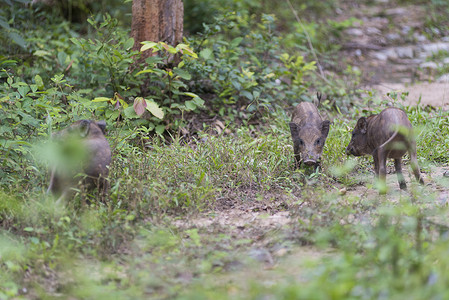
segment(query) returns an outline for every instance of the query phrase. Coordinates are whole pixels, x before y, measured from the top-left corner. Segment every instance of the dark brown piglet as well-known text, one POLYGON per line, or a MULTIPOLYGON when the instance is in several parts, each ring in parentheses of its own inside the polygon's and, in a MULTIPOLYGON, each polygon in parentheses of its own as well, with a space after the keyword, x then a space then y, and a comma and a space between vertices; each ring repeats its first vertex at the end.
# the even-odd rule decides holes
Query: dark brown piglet
POLYGON ((107 178, 109 170, 108 167, 111 161, 111 152, 109 144, 105 137, 105 131, 106 123, 102 121, 97 122, 89 120, 81 120, 72 124, 68 127, 54 134, 53 139, 60 143, 60 146, 65 154, 65 160, 54 165, 51 174, 49 187, 47 192, 51 192, 59 197, 60 199, 66 197, 72 187, 76 187, 76 175, 81 172, 85 174, 82 184, 88 191, 92 190, 97 187, 101 198, 104 199, 108 189, 108 183, 107 178))
POLYGON ((399 183, 401 189, 406 189, 406 184, 402 172, 401 164, 403 155, 408 151, 410 158, 411 166, 415 176, 419 183, 424 184, 417 161, 416 145, 413 134, 412 126, 405 112, 397 108, 391 107, 384 110, 379 114, 360 118, 357 123, 352 133, 352 138, 346 150, 346 154, 355 156, 372 155, 374 160, 374 166, 376 177, 378 177, 385 188, 386 174, 386 162, 387 158, 393 158, 399 183))
POLYGON ((294 147, 295 163, 295 168, 300 166, 303 163, 309 166, 319 166, 320 161, 323 148, 329 131, 330 121, 323 121, 315 105, 309 102, 301 102, 294 109, 291 122, 289 124, 294 147))

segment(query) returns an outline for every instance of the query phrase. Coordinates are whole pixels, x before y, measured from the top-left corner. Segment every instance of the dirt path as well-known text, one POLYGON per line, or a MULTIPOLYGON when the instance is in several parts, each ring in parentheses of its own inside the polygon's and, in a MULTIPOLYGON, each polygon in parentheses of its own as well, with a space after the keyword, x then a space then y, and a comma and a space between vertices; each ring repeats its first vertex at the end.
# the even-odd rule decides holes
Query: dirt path
POLYGON ((441 74, 445 65, 449 65, 449 36, 430 41, 426 32, 432 29, 426 27, 425 21, 429 12, 425 10, 423 6, 415 5, 406 5, 395 7, 388 1, 376 1, 376 6, 368 6, 364 4, 352 4, 339 18, 343 20, 350 17, 355 17, 361 21, 356 22, 353 27, 346 30, 349 40, 344 47, 344 52, 350 59, 362 72, 363 81, 367 83, 367 87, 377 90, 384 98, 388 98, 387 93, 396 92, 409 92, 406 102, 414 105, 419 102, 424 106, 428 105, 447 108, 449 104, 449 74, 441 74))

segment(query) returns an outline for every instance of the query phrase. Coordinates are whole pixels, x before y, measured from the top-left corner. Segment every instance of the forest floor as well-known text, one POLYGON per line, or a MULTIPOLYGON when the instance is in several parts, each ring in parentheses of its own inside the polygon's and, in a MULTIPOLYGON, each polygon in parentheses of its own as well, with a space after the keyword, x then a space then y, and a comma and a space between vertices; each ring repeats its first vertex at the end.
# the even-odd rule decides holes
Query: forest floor
MULTIPOLYGON (((336 19, 341 21, 353 16, 362 21, 356 23, 354 27, 347 29, 346 33, 350 38, 341 51, 342 55, 350 58, 351 64, 357 67, 362 73, 362 81, 366 89, 377 91, 379 97, 390 99, 388 93, 404 93, 404 104, 449 108, 449 75, 439 75, 438 69, 444 62, 436 56, 441 51, 449 51, 449 37, 430 41, 423 33, 426 10, 421 5, 407 5, 391 8, 386 1, 368 6, 354 2, 345 9, 336 19)), ((244 261, 243 257, 249 258, 258 263, 251 266, 228 268, 226 272, 220 275, 203 278, 211 289, 218 287, 224 288, 229 293, 250 290, 252 281, 264 286, 270 286, 277 282, 293 278, 301 280, 308 271, 307 266, 318 264, 323 257, 334 255, 331 248, 321 248, 307 245, 299 246, 290 240, 296 224, 309 222, 298 211, 313 206, 313 184, 303 192, 309 195, 308 200, 298 198, 294 195, 277 191, 263 197, 258 201, 249 201, 239 198, 218 199, 214 209, 192 217, 187 220, 178 220, 173 224, 180 228, 195 228, 202 231, 212 228, 217 232, 225 233, 235 239, 250 241, 239 255, 239 259, 244 261)), ((416 181, 410 172, 405 171, 407 184, 413 188, 406 191, 400 191, 392 166, 390 166, 387 177, 388 195, 382 198, 373 186, 374 182, 374 172, 368 177, 361 179, 362 183, 347 189, 336 184, 327 189, 328 197, 335 197, 343 201, 376 202, 396 203, 408 196, 413 197, 416 181)), ((445 205, 449 200, 449 193, 444 175, 446 167, 425 167, 423 175, 429 197, 437 200, 438 205, 445 205)), ((366 217, 370 218, 368 212, 354 217, 353 222, 366 222, 366 217)), ((249 189, 248 194, 256 192, 249 189)), ((323 197, 318 192, 317 197, 323 197)))
MULTIPOLYGON (((243 181, 229 179, 230 188, 213 188, 203 185, 202 179, 192 183, 191 165, 202 166, 200 161, 215 154, 215 145, 227 147, 226 141, 239 138, 237 133, 232 138, 230 133, 214 145, 212 136, 205 143, 213 145, 198 156, 190 145, 174 145, 175 153, 165 144, 157 163, 168 161, 177 183, 199 191, 192 198, 207 198, 209 189, 213 190, 214 203, 202 210, 179 215, 151 212, 152 218, 145 216, 134 224, 132 216, 122 221, 123 227, 111 227, 111 237, 123 237, 123 240, 103 239, 87 229, 95 228, 97 220, 86 210, 82 216, 82 229, 92 235, 92 241, 103 241, 107 244, 93 249, 102 249, 103 253, 89 253, 77 256, 61 254, 46 244, 36 242, 33 246, 52 264, 40 270, 27 269, 24 281, 27 286, 16 293, 26 298, 109 299, 298 299, 295 295, 301 294, 303 299, 345 299, 355 281, 367 280, 367 286, 371 286, 370 277, 381 280, 392 268, 386 263, 387 267, 375 269, 374 264, 361 271, 357 269, 354 274, 339 272, 352 268, 353 262, 372 250, 370 243, 379 237, 373 224, 382 214, 382 209, 394 211, 394 206, 400 204, 406 217, 415 216, 416 210, 422 211, 424 222, 449 228, 441 216, 424 213, 426 209, 447 207, 449 200, 448 180, 445 166, 426 163, 420 166, 426 184, 420 187, 407 165, 403 167, 408 190, 400 190, 392 165, 388 165, 387 176, 388 193, 381 197, 376 188, 371 158, 357 158, 357 178, 351 178, 352 173, 339 179, 330 170, 332 166, 326 166, 324 174, 307 176, 301 171, 283 170, 285 177, 261 183, 256 188, 243 181), (333 264, 343 268, 334 271, 333 264), (363 238, 367 245, 360 245, 363 238), (334 274, 342 273, 343 279, 334 274), (410 202, 417 207, 409 208, 410 202)), ((340 54, 361 72, 363 89, 377 91, 377 97, 392 100, 388 93, 404 93, 404 104, 439 107, 445 110, 449 108, 449 74, 443 74, 444 66, 449 60, 441 56, 441 52, 449 52, 449 37, 430 40, 424 33, 425 6, 406 4, 392 8, 388 1, 376 1, 374 6, 351 1, 335 17, 338 22, 355 16, 359 21, 345 31, 348 38, 340 54)), ((271 175, 261 164, 269 160, 253 159, 252 163, 236 165, 235 159, 251 160, 241 156, 257 153, 266 157, 270 137, 284 140, 275 146, 286 152, 277 153, 277 159, 293 151, 285 136, 279 137, 277 131, 229 150, 223 160, 205 167, 211 173, 203 176, 216 177, 224 181, 234 174, 234 170, 245 172, 243 166, 250 165, 260 173, 271 175), (233 171, 220 171, 227 168, 233 171)), ((333 156, 344 156, 341 144, 337 149, 329 144, 330 140, 343 142, 342 132, 349 137, 349 128, 346 124, 338 123, 340 132, 330 133, 326 145, 333 156)), ((189 199, 186 189, 174 190, 172 199, 189 199)), ((157 168, 149 155, 142 170, 157 168)), ((408 251, 405 245, 414 244, 408 240, 401 245, 405 250, 395 244, 392 251, 408 251)), ((66 221, 62 218, 57 224, 71 237, 71 229, 65 229, 66 221)), ((377 240, 379 252, 391 250, 377 240)), ((414 268, 401 261, 407 272, 414 268)), ((377 298, 388 298, 388 294, 379 293, 377 298)), ((136 180, 136 191, 144 188, 136 180)), ((421 229, 421 221, 410 230, 421 229)), ((375 260, 383 261, 381 252, 375 260)), ((437 235, 427 227, 430 236, 437 235)), ((370 295, 362 295, 364 299, 370 299, 370 295)), ((150 182, 152 174, 144 179, 150 182)), ((164 174, 155 174, 165 179, 164 174)), ((401 223, 393 219, 392 224, 401 223)), ((24 228, 31 232, 34 228, 24 228)))

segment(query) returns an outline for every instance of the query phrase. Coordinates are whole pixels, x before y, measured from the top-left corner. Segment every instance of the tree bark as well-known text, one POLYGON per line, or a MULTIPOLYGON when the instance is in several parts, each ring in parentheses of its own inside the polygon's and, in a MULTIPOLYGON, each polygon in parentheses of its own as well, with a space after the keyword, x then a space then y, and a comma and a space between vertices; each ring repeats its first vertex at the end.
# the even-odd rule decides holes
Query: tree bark
MULTIPOLYGON (((162 41, 173 46, 175 46, 182 41, 183 33, 183 16, 184 10, 182 0, 133 0, 132 9, 132 18, 131 35, 134 39, 134 50, 140 50, 142 41, 150 41, 157 42, 162 41)), ((152 55, 151 51, 148 50, 142 53, 143 59, 144 59, 152 55)))

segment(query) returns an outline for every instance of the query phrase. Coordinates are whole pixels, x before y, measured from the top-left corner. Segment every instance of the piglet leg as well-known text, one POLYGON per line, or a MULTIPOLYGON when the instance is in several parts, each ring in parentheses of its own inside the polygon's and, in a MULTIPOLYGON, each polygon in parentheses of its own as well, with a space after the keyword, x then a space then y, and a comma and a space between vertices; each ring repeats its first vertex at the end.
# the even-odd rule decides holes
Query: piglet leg
POLYGON ((401 163, 402 165, 402 159, 400 158, 398 159, 394 159, 394 163, 399 184, 401 190, 402 189, 406 189, 406 185, 404 177, 402 172, 402 168, 401 163))

